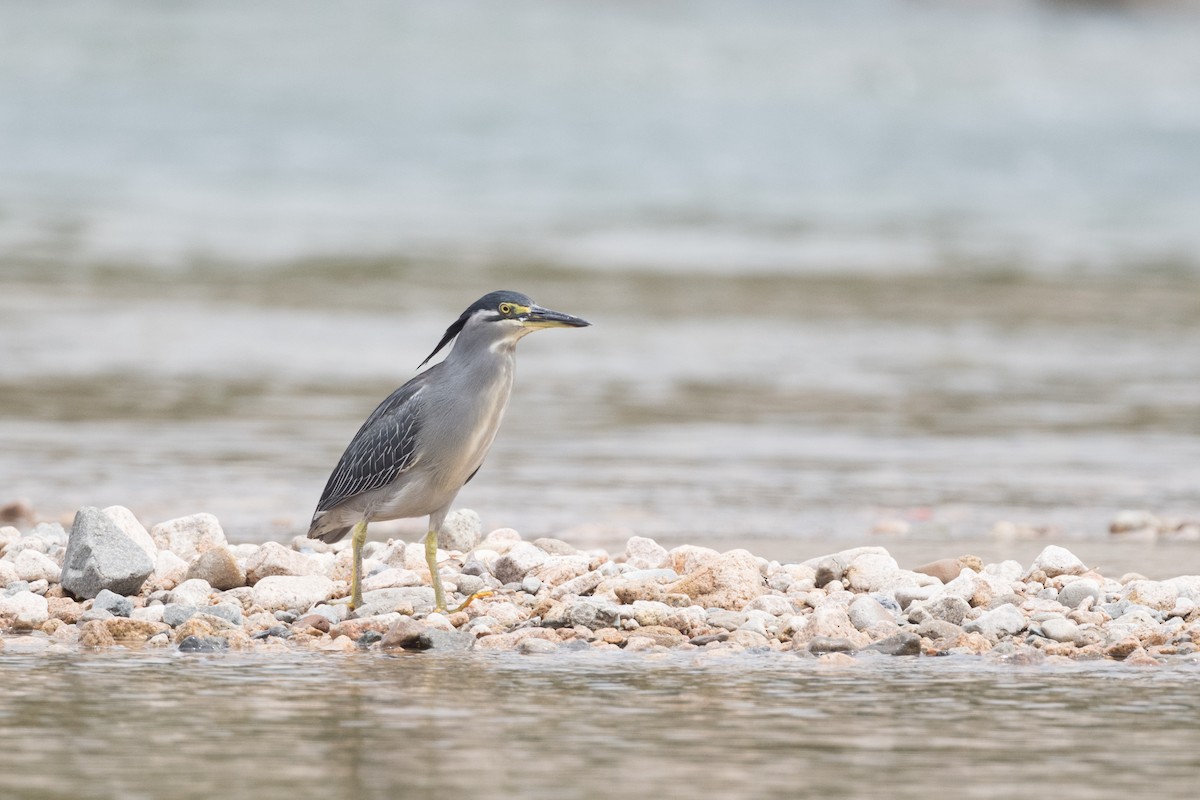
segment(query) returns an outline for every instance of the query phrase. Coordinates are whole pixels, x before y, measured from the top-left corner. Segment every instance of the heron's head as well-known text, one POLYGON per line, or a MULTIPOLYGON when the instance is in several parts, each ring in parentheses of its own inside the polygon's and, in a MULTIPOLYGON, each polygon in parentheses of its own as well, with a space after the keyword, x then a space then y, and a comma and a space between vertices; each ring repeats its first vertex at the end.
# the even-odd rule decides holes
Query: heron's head
POLYGON ((433 352, 421 363, 422 367, 454 338, 468 328, 491 333, 497 340, 514 342, 535 330, 556 327, 585 327, 591 323, 579 317, 538 306, 530 297, 517 292, 500 290, 492 292, 482 297, 465 310, 459 318, 449 327, 433 352))

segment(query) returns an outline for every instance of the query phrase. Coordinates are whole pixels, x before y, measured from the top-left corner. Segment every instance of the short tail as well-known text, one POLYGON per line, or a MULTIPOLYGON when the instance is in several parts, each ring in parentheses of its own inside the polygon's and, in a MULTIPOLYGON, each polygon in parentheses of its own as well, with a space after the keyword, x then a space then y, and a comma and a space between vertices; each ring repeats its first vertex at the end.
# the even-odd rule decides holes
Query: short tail
POLYGON ((336 542, 342 539, 349 533, 353 526, 345 525, 337 525, 331 520, 327 520, 325 514, 321 514, 313 518, 307 537, 311 539, 317 539, 328 544, 336 542))

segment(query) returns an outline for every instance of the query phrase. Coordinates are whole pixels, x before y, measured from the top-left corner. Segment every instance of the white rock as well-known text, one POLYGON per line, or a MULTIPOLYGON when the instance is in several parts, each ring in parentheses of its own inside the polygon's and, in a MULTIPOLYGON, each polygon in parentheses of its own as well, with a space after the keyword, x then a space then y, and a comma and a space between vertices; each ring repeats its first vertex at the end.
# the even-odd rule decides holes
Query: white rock
POLYGON ((1059 590, 1057 599, 1060 604, 1070 609, 1075 609, 1087 598, 1092 598, 1094 603, 1100 602, 1105 598, 1097 581, 1085 578, 1080 578, 1064 584, 1063 588, 1059 590))
POLYGON ((102 513, 109 517, 128 537, 142 548, 153 561, 157 559, 158 549, 151 535, 130 510, 122 506, 110 506, 102 509, 102 513))
POLYGON ((1162 581, 1175 589, 1180 597, 1184 597, 1200 605, 1200 575, 1190 575, 1186 576, 1181 576, 1162 581))
POLYGON ((719 552, 710 548, 693 545, 682 545, 669 551, 667 559, 661 566, 667 568, 674 569, 677 574, 684 575, 694 572, 707 566, 714 560, 722 556, 719 552))
POLYGON ((762 571, 765 564, 744 549, 733 549, 705 561, 703 566, 666 587, 667 592, 685 594, 697 605, 727 609, 742 609, 753 599, 769 592, 762 571))
POLYGON ((0 553, 2 553, 7 547, 21 538, 21 534, 20 530, 12 526, 0 526, 0 553))
POLYGON ((156 604, 147 606, 134 608, 129 616, 133 619, 152 622, 162 622, 166 606, 161 604, 156 604))
POLYGON ((219 520, 214 516, 205 512, 163 522, 153 527, 150 534, 158 548, 169 550, 188 563, 202 552, 217 546, 229 546, 219 520))
POLYGON ((666 626, 677 610, 659 601, 637 600, 631 604, 633 618, 642 626, 666 626))
POLYGON ((841 565, 843 569, 861 555, 881 555, 886 556, 890 555, 885 548, 877 546, 861 546, 837 552, 833 554, 822 556, 807 560, 803 564, 815 570, 825 559, 831 559, 841 565))
POLYGON ((376 559, 390 567, 402 568, 406 568, 406 545, 402 540, 389 539, 384 545, 375 555, 376 559))
POLYGON ((371 591, 379 589, 422 585, 422 577, 415 571, 399 568, 389 568, 365 578, 362 583, 363 591, 371 591))
POLYGON ((1074 621, 1061 617, 1052 617, 1039 623, 1044 637, 1060 642, 1075 642, 1079 635, 1079 626, 1074 621))
POLYGON ((921 601, 916 601, 907 607, 906 612, 910 621, 918 625, 929 620, 939 620, 960 626, 970 609, 968 601, 961 597, 951 594, 943 594, 936 597, 921 601))
POLYGON ((1030 572, 1041 571, 1051 578, 1062 575, 1078 575, 1087 571, 1086 565, 1076 556, 1064 548, 1049 544, 1038 556, 1033 563, 1030 572))
POLYGON ((253 586, 253 602, 268 611, 283 610, 306 611, 313 606, 331 598, 335 585, 332 580, 322 575, 291 576, 277 575, 263 578, 253 586))
POLYGON ((493 566, 492 571, 495 577, 503 583, 518 582, 530 571, 546 562, 549 558, 548 554, 530 543, 517 542, 497 559, 493 566))
POLYGON ((0 595, 0 617, 12 617, 14 627, 21 629, 30 629, 35 628, 46 622, 49 617, 47 599, 28 591, 21 591, 8 595, 0 595))
POLYGON ((1175 586, 1168 583, 1145 580, 1137 580, 1125 585, 1124 596, 1129 602, 1139 604, 1160 611, 1169 611, 1173 609, 1180 594, 1175 586))
POLYGON ((210 597, 215 593, 213 588, 206 580, 196 578, 180 582, 170 593, 169 602, 186 605, 199 606, 207 606, 210 597))
POLYGON ((860 595, 851 602, 848 608, 849 619, 856 629, 864 631, 881 622, 896 622, 896 616, 886 608, 875 598, 868 595, 860 595))
POLYGON ((769 636, 768 629, 776 627, 776 620, 774 616, 758 609, 754 609, 746 613, 746 620, 736 630, 751 631, 765 637, 769 636))
POLYGON ((34 549, 26 549, 19 552, 12 562, 19 579, 31 582, 39 580, 45 580, 51 583, 58 583, 60 579, 61 568, 52 558, 34 549))
POLYGON ((1197 609, 1198 605, 1193 601, 1187 597, 1180 596, 1177 600, 1175 605, 1171 611, 1169 616, 1178 617, 1186 617, 1197 609))
POLYGON ((16 569, 12 561, 8 560, 0 560, 0 588, 3 588, 16 581, 20 580, 16 569))
POLYGON ((246 560, 246 581, 252 585, 267 577, 280 575, 295 576, 318 574, 323 572, 321 565, 306 555, 285 547, 277 542, 266 542, 250 557, 246 560))
MULTIPOLYGON (((590 559, 584 556, 572 555, 560 555, 558 556, 549 556, 545 561, 529 571, 526 576, 527 581, 530 577, 538 579, 541 583, 552 588, 585 574, 589 571, 590 559)), ((510 551, 509 556, 515 551, 510 551)))
POLYGON ((977 619, 966 622, 963 627, 966 632, 977 632, 994 640, 1017 633, 1026 627, 1027 621, 1021 610, 1011 603, 1007 603, 984 613, 977 619))
POLYGON ((792 604, 787 598, 776 595, 763 595, 749 601, 741 610, 745 612, 760 610, 776 617, 793 615, 795 610, 792 604))
MULTIPOLYGON (((227 549, 232 555, 242 563, 244 570, 244 562, 255 554, 261 545, 250 543, 240 543, 242 544, 229 545, 227 549)), ((332 553, 316 553, 306 554, 311 558, 326 558, 332 560, 334 556, 332 553)))
POLYGON ((500 601, 491 603, 486 606, 486 614, 496 620, 501 626, 508 628, 525 621, 530 615, 529 611, 511 602, 500 601))
POLYGON ((491 550, 501 555, 505 553, 513 546, 522 541, 520 533, 512 528, 501 528, 492 531, 485 537, 478 547, 482 549, 491 550))
POLYGON ((188 563, 172 552, 166 549, 158 551, 153 576, 154 582, 164 589, 172 589, 185 580, 189 567, 188 563))
POLYGON ((800 649, 813 638, 818 636, 849 640, 855 648, 860 648, 869 644, 869 638, 854 627, 845 608, 839 605, 824 605, 814 610, 807 625, 792 635, 793 646, 800 649))
POLYGON ((857 556, 849 563, 844 572, 843 579, 851 590, 859 592, 888 592, 903 587, 914 587, 926 582, 929 576, 922 576, 918 578, 917 574, 900 569, 895 559, 885 553, 864 553, 857 556))
POLYGON ((1013 595, 1012 583, 999 576, 983 572, 977 573, 965 567, 958 577, 945 585, 942 592, 935 592, 933 597, 948 595, 960 597, 974 606, 986 606, 997 598, 1013 595))
POLYGON ((667 550, 652 539, 644 537, 635 536, 628 539, 625 550, 626 563, 636 569, 658 569, 667 559, 667 550))
POLYGON ((482 523, 480 517, 475 511, 468 509, 459 509, 449 514, 445 520, 439 532, 438 539, 439 547, 449 550, 455 550, 461 552, 468 552, 481 542, 482 534, 482 523))

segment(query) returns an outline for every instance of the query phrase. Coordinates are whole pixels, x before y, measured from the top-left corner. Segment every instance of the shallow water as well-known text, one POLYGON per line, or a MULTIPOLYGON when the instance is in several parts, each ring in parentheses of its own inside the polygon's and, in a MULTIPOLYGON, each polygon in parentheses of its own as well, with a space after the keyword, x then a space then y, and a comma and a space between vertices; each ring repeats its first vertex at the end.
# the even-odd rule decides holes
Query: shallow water
POLYGON ((1111 516, 1125 506, 1200 517, 1200 174, 1200 52, 1194 45, 1200 19, 1193 6, 857 2, 599 5, 550 3, 360 4, 353 20, 321 4, 189 5, 78 3, 8 6, 0 35, 0 367, 0 501, 24 496, 46 517, 67 519, 80 504, 127 504, 149 523, 195 511, 216 512, 234 540, 283 539, 303 530, 330 468, 363 417, 424 358, 450 320, 483 291, 507 286, 594 321, 592 329, 541 333, 523 343, 511 412, 485 468, 459 498, 491 525, 613 548, 631 531, 676 541, 782 541, 792 559, 868 539, 876 522, 902 520, 922 542, 982 542, 1001 518, 1050 528, 1054 540, 1102 539, 1111 516))
POLYGON ((877 658, 834 670, 790 656, 743 655, 718 660, 671 656, 658 660, 629 654, 336 656, 323 655, 199 656, 180 654, 31 655, 0 653, 0 723, 7 733, 0 754, 0 794, 32 800, 72 797, 119 798, 238 796, 272 798, 469 796, 538 798, 647 797, 797 797, 919 798, 949 792, 958 797, 1006 797, 1027 793, 1071 799, 1120 796, 1192 797, 1200 760, 1195 665, 1143 670, 1118 666, 1022 667, 960 659, 877 658))

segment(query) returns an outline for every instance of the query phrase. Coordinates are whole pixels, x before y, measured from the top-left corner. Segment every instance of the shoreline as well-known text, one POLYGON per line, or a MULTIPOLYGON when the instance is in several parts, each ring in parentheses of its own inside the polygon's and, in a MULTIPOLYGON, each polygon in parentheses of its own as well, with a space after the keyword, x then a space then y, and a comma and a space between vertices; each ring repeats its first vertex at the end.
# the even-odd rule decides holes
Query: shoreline
MULTIPOLYGON (((43 523, 28 530, 0 526, 0 653, 8 640, 39 641, 41 652, 74 652, 116 648, 173 648, 183 652, 288 652, 513 651, 524 654, 582 651, 719 654, 771 651, 832 664, 853 664, 865 654, 916 657, 971 654, 1021 664, 1107 660, 1142 666, 1200 662, 1200 574, 1151 581, 1136 573, 1103 574, 1063 547, 1047 542, 1033 562, 984 561, 959 552, 907 570, 882 546, 860 546, 794 563, 764 559, 744 549, 716 550, 686 543, 669 550, 649 538, 632 536, 622 551, 582 550, 558 539, 524 540, 516 530, 503 528, 484 534, 477 514, 465 509, 451 514, 439 543, 440 571, 452 604, 486 591, 461 612, 435 613, 422 545, 392 539, 366 543, 363 607, 351 612, 347 602, 350 555, 348 540, 330 546, 301 536, 288 543, 229 544, 217 518, 200 513, 145 528, 128 508, 80 509, 69 532, 57 523, 43 523)), ((947 548, 970 548, 970 542, 946 542, 947 548)))

